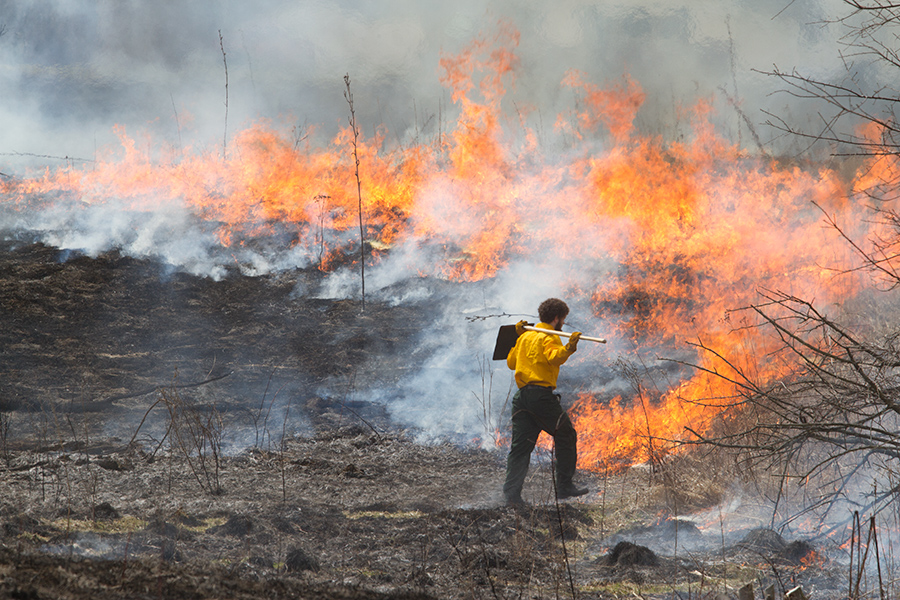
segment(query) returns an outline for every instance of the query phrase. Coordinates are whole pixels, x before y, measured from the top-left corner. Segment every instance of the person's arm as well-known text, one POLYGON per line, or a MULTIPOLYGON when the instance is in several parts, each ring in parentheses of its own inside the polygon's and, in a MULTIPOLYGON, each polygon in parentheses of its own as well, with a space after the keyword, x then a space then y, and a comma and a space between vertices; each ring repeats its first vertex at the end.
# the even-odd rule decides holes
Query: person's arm
POLYGON ((546 335, 544 342, 544 352, 549 363, 553 366, 559 366, 565 363, 568 358, 576 351, 577 341, 577 336, 581 334, 576 332, 573 336, 576 339, 574 344, 570 342, 565 345, 561 343, 558 336, 546 335))

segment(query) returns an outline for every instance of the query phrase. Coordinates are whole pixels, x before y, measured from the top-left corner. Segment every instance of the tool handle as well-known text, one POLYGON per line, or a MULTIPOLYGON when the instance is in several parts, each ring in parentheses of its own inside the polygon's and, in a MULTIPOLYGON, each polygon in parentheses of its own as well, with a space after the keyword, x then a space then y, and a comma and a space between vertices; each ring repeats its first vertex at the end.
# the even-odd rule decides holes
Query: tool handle
MULTIPOLYGON (((535 331, 553 335, 557 335, 566 337, 570 337, 573 333, 552 330, 530 326, 524 326, 524 330, 535 331)), ((602 338, 592 337, 582 335, 579 340, 589 341, 606 344, 607 340, 602 338)))

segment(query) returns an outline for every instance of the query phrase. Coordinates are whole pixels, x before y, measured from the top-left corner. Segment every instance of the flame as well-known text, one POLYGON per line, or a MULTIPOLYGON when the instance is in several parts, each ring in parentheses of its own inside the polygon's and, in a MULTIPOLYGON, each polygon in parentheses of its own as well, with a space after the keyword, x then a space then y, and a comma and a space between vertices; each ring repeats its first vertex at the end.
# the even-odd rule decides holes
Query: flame
POLYGON ((805 570, 811 568, 819 570, 826 565, 827 561, 824 555, 814 550, 810 550, 807 554, 800 559, 800 570, 805 570))
MULTIPOLYGON (((0 183, 6 202, 30 206, 63 195, 90 205, 110 204, 148 211, 167 201, 215 226, 219 242, 227 248, 276 231, 290 233, 292 246, 310 255, 324 272, 352 253, 361 202, 365 233, 376 261, 393 246, 412 242, 440 250, 440 259, 411 273, 469 282, 494 277, 513 260, 551 255, 575 265, 616 263, 619 273, 590 288, 572 266, 570 291, 589 298, 596 317, 618 325, 607 334, 636 345, 681 346, 692 340, 735 351, 734 364, 764 382, 787 374, 797 366, 769 359, 775 342, 734 320, 732 310, 756 302, 759 286, 829 303, 855 294, 861 284, 850 276, 838 278, 827 266, 845 264, 844 246, 823 222, 820 209, 853 219, 853 192, 835 172, 823 167, 749 156, 716 134, 710 122, 711 104, 703 100, 687 112, 693 133, 681 142, 637 135, 633 124, 645 94, 627 74, 621 81, 601 88, 581 73, 569 72, 560 84, 580 98, 578 109, 556 117, 556 129, 575 144, 560 154, 543 148, 538 133, 526 125, 529 107, 517 105, 513 119, 506 95, 516 82, 518 31, 502 23, 493 37, 479 37, 460 53, 441 58, 442 80, 459 112, 454 125, 430 142, 388 148, 383 131, 359 138, 361 201, 351 163, 352 132, 348 127, 320 147, 300 143, 268 121, 254 124, 232 137, 226 153, 172 148, 131 137, 123 128, 116 128, 121 147, 83 168, 70 167, 0 183), (603 129, 611 134, 602 148, 603 129)), ((735 390, 710 372, 729 374, 734 366, 701 354, 701 372, 659 394, 640 388, 632 398, 580 395, 571 413, 579 431, 580 467, 589 468, 649 460, 665 455, 689 428, 702 434, 734 404, 735 390)), ((895 168, 883 160, 876 168, 895 168)))

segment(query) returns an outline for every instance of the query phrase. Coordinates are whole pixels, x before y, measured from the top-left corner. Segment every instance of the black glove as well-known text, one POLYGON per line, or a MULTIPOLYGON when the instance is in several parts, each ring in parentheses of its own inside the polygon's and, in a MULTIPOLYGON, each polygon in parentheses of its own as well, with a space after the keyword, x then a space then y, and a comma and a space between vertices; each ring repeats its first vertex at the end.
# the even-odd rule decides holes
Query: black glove
POLYGON ((581 332, 573 332, 569 338, 569 340, 565 346, 565 347, 570 353, 574 353, 577 349, 577 345, 580 338, 582 334, 581 332))
POLYGON ((520 336, 525 333, 526 330, 523 328, 526 326, 532 325, 531 324, 524 320, 520 320, 522 321, 517 322, 515 328, 516 326, 516 333, 520 336))

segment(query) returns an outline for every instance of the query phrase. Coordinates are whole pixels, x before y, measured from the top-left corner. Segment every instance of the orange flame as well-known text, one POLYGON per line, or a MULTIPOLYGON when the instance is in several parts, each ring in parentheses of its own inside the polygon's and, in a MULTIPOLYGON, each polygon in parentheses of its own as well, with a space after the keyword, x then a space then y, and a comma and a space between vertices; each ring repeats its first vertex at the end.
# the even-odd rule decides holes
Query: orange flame
POLYGON ((815 550, 811 550, 807 554, 800 559, 800 569, 805 570, 810 568, 819 569, 825 565, 827 561, 825 556, 815 550))
MULTIPOLYGON (((579 110, 558 117, 556 126, 579 142, 562 156, 548 156, 525 121, 506 118, 504 99, 519 63, 515 51, 520 33, 502 24, 495 39, 479 38, 459 54, 442 58, 443 80, 460 112, 454 126, 432 142, 388 149, 383 134, 358 139, 365 234, 376 249, 417 239, 443 250, 443 259, 429 266, 416 265, 420 274, 470 281, 493 277, 516 257, 550 254, 557 258, 620 264, 620 274, 589 290, 573 267, 570 290, 590 298, 596 316, 620 324, 606 335, 641 344, 676 346, 698 338, 711 347, 737 349, 741 366, 762 380, 772 380, 795 367, 766 359, 774 343, 750 329, 737 330, 730 311, 754 302, 758 285, 828 302, 853 294, 860 284, 849 277, 835 278, 825 265, 844 262, 841 247, 811 203, 833 213, 851 215, 850 192, 835 173, 827 169, 750 157, 712 131, 709 103, 701 102, 691 111, 692 135, 676 144, 636 135, 633 122, 645 96, 638 83, 626 76, 620 84, 603 89, 587 81, 585 74, 570 72, 561 83, 583 95, 579 110), (610 131, 612 146, 601 152, 593 149, 600 124, 610 131)), ((293 234, 294 242, 327 271, 352 243, 351 233, 358 226, 356 185, 349 150, 352 134, 348 128, 322 147, 301 146, 268 122, 242 130, 228 145, 228 154, 186 150, 178 152, 136 140, 117 128, 122 148, 86 168, 70 167, 0 184, 0 191, 13 203, 64 194, 90 204, 114 203, 148 211, 163 201, 181 205, 216 226, 221 245, 237 245, 276 226, 293 234)), ((580 465, 587 468, 647 460, 672 450, 671 440, 683 439, 686 426, 702 433, 731 403, 735 393, 722 379, 702 372, 653 398, 644 389, 633 398, 605 399, 582 393, 571 413, 579 432, 580 465)), ((728 373, 731 366, 703 356, 700 365, 711 372, 728 373)))

